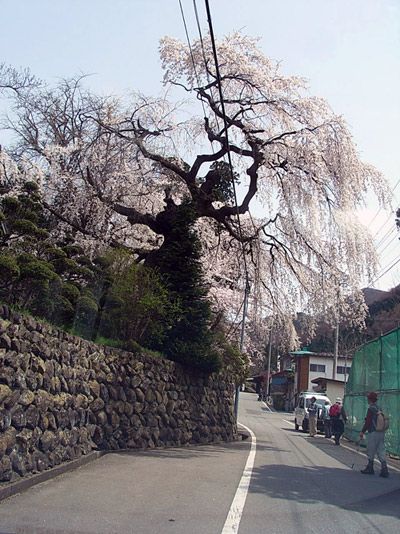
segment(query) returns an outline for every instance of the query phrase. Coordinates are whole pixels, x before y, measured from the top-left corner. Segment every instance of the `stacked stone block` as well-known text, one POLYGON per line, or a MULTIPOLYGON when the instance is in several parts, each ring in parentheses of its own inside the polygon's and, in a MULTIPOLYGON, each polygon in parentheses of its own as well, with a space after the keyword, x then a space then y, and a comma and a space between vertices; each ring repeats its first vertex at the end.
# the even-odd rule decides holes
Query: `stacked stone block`
POLYGON ((10 310, 7 305, 0 305, 0 482, 6 482, 53 467, 63 462, 75 459, 94 450, 144 449, 158 447, 167 447, 232 440, 237 435, 232 406, 234 388, 226 375, 199 376, 191 373, 175 363, 143 353, 135 354, 107 347, 102 347, 10 310))

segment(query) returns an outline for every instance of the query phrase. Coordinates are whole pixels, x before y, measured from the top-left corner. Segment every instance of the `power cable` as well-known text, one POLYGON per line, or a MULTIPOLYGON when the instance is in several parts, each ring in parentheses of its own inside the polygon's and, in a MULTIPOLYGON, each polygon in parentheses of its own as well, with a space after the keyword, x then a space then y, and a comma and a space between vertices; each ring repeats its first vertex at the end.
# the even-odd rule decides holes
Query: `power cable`
POLYGON ((395 262, 391 265, 389 266, 383 267, 378 274, 378 275, 372 282, 372 284, 374 284, 384 276, 396 266, 400 261, 400 256, 399 256, 393 260, 391 260, 395 262), (382 272, 383 269, 387 269, 386 270, 382 272))
POLYGON ((395 262, 381 274, 375 279, 373 280, 372 284, 374 284, 386 274, 394 267, 400 262, 400 257, 396 258, 395 262))
POLYGON ((373 238, 374 240, 383 229, 387 224, 393 216, 393 213, 390 213, 385 221, 381 226, 375 233, 373 236, 373 238))
POLYGON ((388 238, 394 233, 397 234, 397 228, 394 226, 389 229, 384 236, 380 239, 376 245, 376 247, 377 249, 383 245, 387 239, 388 238))
POLYGON ((397 231, 396 234, 386 245, 383 249, 379 251, 379 255, 380 255, 387 249, 389 245, 393 243, 393 241, 398 240, 399 238, 397 234, 397 231))
MULTIPOLYGON (((189 47, 192 64, 198 86, 201 87, 200 78, 197 70, 188 30, 185 16, 181 0, 179 0, 180 9, 186 36, 187 42, 189 47)), ((242 235, 239 216, 238 214, 239 234, 241 240, 243 259, 244 257, 246 283, 245 294, 243 301, 237 312, 236 317, 227 335, 229 337, 230 333, 241 310, 246 303, 247 296, 249 291, 249 280, 246 261, 242 239, 242 235)), ((199 33, 202 51, 203 59, 205 66, 206 73, 208 84, 210 80, 207 65, 203 38, 200 25, 196 1, 193 0, 194 7, 197 25, 199 33)), ((230 159, 228 137, 226 133, 226 137, 228 145, 228 151, 229 163, 233 185, 234 195, 236 208, 238 211, 237 204, 237 199, 233 174, 232 163, 230 159)), ((204 116, 207 119, 207 115, 203 100, 200 98, 204 116)), ((217 126, 219 129, 217 116, 215 113, 215 118, 217 126)), ((210 141, 212 153, 214 153, 214 149, 211 141, 210 141)), ((215 55, 214 56, 216 63, 216 68, 218 68, 218 64, 215 55)))
POLYGON ((223 122, 225 134, 227 154, 233 190, 238 223, 239 237, 241 242, 246 279, 246 290, 247 292, 249 282, 247 264, 243 241, 243 236, 239 213, 238 207, 236 187, 234 176, 233 167, 229 143, 228 128, 227 124, 225 106, 224 102, 220 72, 213 27, 211 14, 210 10, 209 1, 205 0, 209 28, 213 54, 216 71, 216 76, 220 101, 223 122))
POLYGON ((193 4, 194 8, 196 21, 200 40, 202 51, 203 59, 205 66, 206 70, 207 80, 210 81, 209 74, 207 66, 207 59, 205 53, 204 42, 201 29, 197 7, 196 0, 193 0, 193 4))
MULTIPOLYGON (((375 220, 378 215, 382 210, 384 208, 379 208, 372 220, 369 222, 368 227, 369 228, 370 228, 372 224, 375 220)), ((396 188, 397 188, 400 183, 400 178, 395 185, 391 190, 391 191, 393 194, 396 188)))
MULTIPOLYGON (((194 57, 193 50, 191 44, 187 27, 186 21, 182 4, 181 0, 179 0, 180 9, 183 22, 187 41, 189 48, 191 58, 194 71, 197 82, 200 87, 200 81, 195 62, 194 57)), ((207 117, 206 112, 203 100, 201 99, 200 99, 203 111, 203 114, 206 119, 207 117)))
MULTIPOLYGON (((210 77, 208 69, 208 64, 205 52, 204 42, 200 24, 199 16, 197 7, 196 0, 193 0, 193 4, 195 15, 197 27, 198 30, 201 47, 204 65, 208 84, 210 85, 210 77)), ((218 118, 215 112, 214 114, 217 126, 219 129, 218 118)), ((212 97, 212 89, 210 86, 210 92, 212 97)))

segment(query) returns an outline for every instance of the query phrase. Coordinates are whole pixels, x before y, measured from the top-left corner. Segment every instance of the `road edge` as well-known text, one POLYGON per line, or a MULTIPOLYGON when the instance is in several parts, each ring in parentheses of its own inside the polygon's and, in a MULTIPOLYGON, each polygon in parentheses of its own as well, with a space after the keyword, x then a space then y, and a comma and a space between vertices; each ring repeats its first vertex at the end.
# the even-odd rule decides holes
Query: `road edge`
POLYGON ((0 502, 16 494, 26 491, 33 486, 52 479, 58 476, 83 466, 95 460, 108 453, 108 451, 93 451, 75 460, 69 461, 42 472, 33 475, 28 478, 21 478, 21 479, 10 483, 3 487, 0 487, 0 502))

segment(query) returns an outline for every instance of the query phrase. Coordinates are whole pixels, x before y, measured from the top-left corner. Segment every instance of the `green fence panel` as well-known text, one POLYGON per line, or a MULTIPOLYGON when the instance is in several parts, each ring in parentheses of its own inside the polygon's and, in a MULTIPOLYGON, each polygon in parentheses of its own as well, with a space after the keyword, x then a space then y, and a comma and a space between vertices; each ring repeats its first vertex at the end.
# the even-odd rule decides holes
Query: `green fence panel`
POLYGON ((385 414, 389 415, 390 421, 390 425, 388 430, 385 434, 385 443, 387 451, 397 456, 400 456, 400 428, 398 415, 400 412, 400 395, 398 391, 393 391, 391 392, 383 392, 379 393, 378 404, 385 414))
POLYGON ((366 367, 365 366, 365 359, 364 348, 361 348, 355 353, 352 364, 348 380, 347 389, 352 392, 363 392, 365 387, 365 383, 366 379, 365 374, 366 367))
POLYGON ((381 346, 381 338, 365 345, 364 351, 365 379, 364 387, 364 391, 376 391, 380 389, 381 385, 381 364, 380 360, 381 346))
POLYGON ((355 394, 357 395, 345 396, 344 404, 344 408, 346 412, 348 419, 345 430, 345 436, 354 441, 358 441, 360 432, 364 423, 365 418, 368 404, 366 398, 365 394, 355 394))
POLYGON ((345 429, 345 435, 353 441, 358 441, 360 431, 363 425, 368 406, 366 394, 372 390, 378 393, 378 404, 390 419, 390 427, 385 436, 385 442, 387 450, 391 455, 400 456, 400 328, 364 345, 355 353, 348 381, 346 385, 346 392, 344 400, 344 407, 348 416, 348 420, 345 429))
POLYGON ((399 329, 382 337, 382 349, 381 372, 381 390, 398 390, 400 386, 399 381, 399 345, 399 329))

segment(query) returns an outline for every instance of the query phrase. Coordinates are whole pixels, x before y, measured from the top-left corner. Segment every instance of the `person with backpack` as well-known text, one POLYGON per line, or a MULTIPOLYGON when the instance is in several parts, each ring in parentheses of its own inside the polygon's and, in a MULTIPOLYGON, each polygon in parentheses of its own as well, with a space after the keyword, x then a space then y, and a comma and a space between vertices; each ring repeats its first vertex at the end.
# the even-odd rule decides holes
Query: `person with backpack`
POLYGON ((374 474, 374 460, 376 454, 381 464, 380 476, 386 479, 389 475, 386 459, 386 454, 384 441, 385 433, 385 420, 383 414, 377 404, 378 396, 374 391, 367 394, 368 405, 369 404, 363 427, 359 435, 361 440, 363 439, 366 432, 368 432, 367 450, 368 464, 361 472, 363 474, 374 474))
POLYGON ((345 411, 342 405, 342 399, 338 396, 334 405, 332 405, 329 411, 329 417, 330 415, 332 434, 334 435, 335 445, 340 446, 340 439, 344 432, 344 424, 347 420, 347 416, 345 411))

